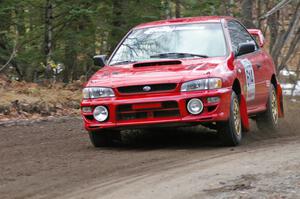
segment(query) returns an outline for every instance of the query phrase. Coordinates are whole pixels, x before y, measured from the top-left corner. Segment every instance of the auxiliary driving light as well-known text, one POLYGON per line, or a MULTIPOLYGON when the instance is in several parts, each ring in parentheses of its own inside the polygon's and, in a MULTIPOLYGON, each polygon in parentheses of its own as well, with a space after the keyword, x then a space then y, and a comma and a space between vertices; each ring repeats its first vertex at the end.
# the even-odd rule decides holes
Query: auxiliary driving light
POLYGON ((188 112, 194 115, 196 115, 202 112, 203 108, 203 104, 201 100, 196 98, 194 98, 190 100, 189 101, 187 105, 187 108, 188 112))
POLYGON ((94 110, 93 115, 96 120, 100 122, 101 122, 105 121, 108 117, 108 113, 109 115, 107 108, 103 106, 97 106, 94 110))

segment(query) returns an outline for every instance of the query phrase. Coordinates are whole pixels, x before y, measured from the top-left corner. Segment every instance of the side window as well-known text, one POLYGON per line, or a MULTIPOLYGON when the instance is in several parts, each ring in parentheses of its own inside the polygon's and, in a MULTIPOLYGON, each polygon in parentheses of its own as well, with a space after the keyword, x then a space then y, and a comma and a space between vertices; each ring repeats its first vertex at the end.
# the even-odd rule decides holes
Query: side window
POLYGON ((241 24, 235 21, 229 21, 228 24, 229 33, 231 38, 231 43, 234 51, 237 52, 238 47, 240 43, 246 43, 253 42, 256 46, 256 50, 257 48, 256 42, 253 39, 241 24))

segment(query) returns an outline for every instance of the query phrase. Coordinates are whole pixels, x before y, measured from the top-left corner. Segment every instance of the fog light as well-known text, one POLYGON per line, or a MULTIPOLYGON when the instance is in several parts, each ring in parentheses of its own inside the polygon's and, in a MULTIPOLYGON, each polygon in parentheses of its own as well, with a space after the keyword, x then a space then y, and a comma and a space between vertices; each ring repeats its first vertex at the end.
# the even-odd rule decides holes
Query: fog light
POLYGON ((100 122, 101 122, 105 121, 108 117, 108 113, 109 115, 107 108, 103 106, 97 106, 94 110, 93 115, 96 120, 100 122))
POLYGON ((91 113, 92 111, 92 107, 82 107, 82 112, 85 113, 91 113))
POLYGON ((220 100, 220 98, 218 97, 208 97, 207 100, 208 103, 218 103, 220 100))
POLYGON ((194 115, 201 113, 203 109, 203 104, 201 100, 196 98, 194 98, 190 100, 189 101, 187 105, 187 108, 188 112, 194 115))

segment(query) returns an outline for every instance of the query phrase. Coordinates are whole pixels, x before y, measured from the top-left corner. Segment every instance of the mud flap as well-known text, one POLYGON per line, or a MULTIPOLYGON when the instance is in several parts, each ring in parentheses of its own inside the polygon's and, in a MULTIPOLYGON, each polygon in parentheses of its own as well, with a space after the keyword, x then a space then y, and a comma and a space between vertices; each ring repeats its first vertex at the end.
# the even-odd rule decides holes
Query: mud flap
POLYGON ((248 117, 247 110, 247 106, 245 97, 242 95, 240 95, 240 111, 242 124, 243 132, 248 132, 250 129, 249 119, 248 117))
POLYGON ((281 84, 277 84, 276 93, 277 93, 278 111, 278 115, 280 118, 284 117, 284 111, 283 100, 282 89, 280 85, 281 84))

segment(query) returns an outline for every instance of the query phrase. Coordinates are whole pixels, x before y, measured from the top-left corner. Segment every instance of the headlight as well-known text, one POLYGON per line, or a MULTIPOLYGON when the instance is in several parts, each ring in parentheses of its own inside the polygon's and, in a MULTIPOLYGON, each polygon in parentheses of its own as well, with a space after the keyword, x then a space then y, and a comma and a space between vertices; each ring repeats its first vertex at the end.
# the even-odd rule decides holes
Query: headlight
POLYGON ((84 88, 82 94, 83 92, 83 98, 85 99, 89 99, 89 98, 93 99, 98 98, 110 97, 114 97, 115 96, 114 92, 111 88, 99 87, 86 87, 88 88, 84 88))
POLYGON ((222 80, 219 78, 209 78, 207 79, 200 79, 187 82, 183 83, 181 87, 181 91, 189 91, 200 90, 204 90, 217 89, 222 87, 222 80))

